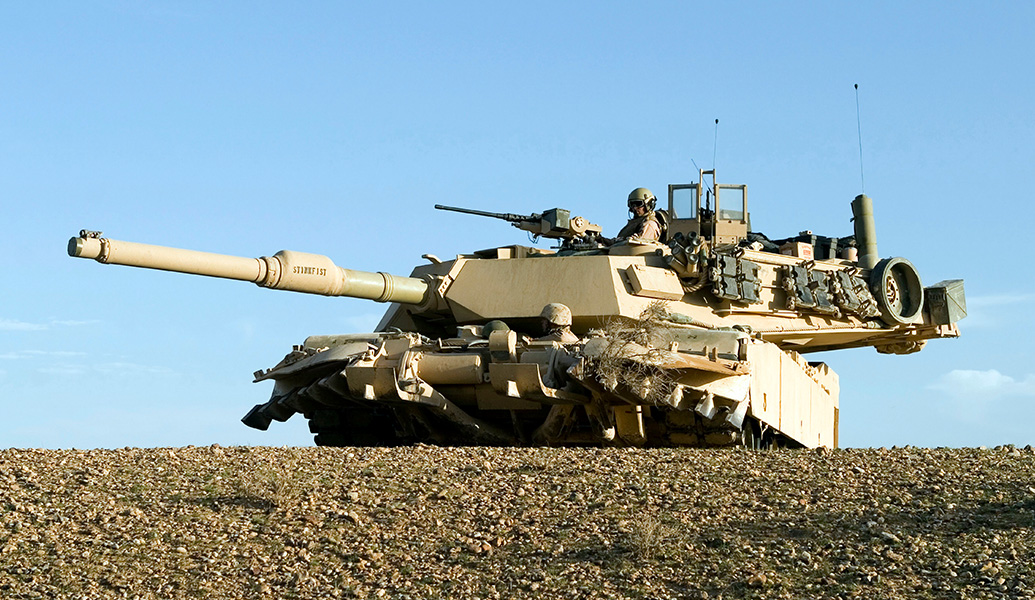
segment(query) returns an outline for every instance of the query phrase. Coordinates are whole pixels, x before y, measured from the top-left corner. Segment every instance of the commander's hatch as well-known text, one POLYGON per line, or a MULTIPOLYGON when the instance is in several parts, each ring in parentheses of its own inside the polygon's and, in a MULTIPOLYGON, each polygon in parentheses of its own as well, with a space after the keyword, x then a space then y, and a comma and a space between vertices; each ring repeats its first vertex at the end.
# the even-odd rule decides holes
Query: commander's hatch
POLYGON ((701 170, 698 183, 687 184, 669 184, 668 189, 668 210, 670 221, 668 227, 668 238, 678 233, 699 235, 715 244, 735 244, 746 237, 750 227, 750 218, 747 208, 747 198, 746 185, 720 184, 715 183, 715 170, 701 170), (705 175, 712 175, 711 187, 705 181, 705 175))

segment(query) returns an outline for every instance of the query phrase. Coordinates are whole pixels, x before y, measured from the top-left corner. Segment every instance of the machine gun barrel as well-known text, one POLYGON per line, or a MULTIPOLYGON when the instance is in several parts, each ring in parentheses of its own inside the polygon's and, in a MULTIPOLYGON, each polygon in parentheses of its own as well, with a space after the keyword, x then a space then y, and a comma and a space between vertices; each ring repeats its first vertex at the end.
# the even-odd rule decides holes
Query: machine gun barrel
POLYGON ((336 265, 327 256, 284 250, 271 257, 249 258, 102 238, 99 233, 84 231, 69 240, 68 253, 71 257, 91 258, 105 264, 116 264, 253 282, 262 287, 305 293, 363 298, 383 302, 397 302, 407 304, 422 304, 429 295, 429 284, 421 279, 370 272, 345 269, 336 265))
POLYGON ((529 232, 536 236, 558 239, 575 239, 581 237, 587 237, 591 239, 600 234, 601 230, 600 226, 590 223, 582 217, 572 217, 568 210, 559 208, 550 209, 542 213, 534 213, 530 215, 523 215, 508 213, 497 213, 472 209, 440 205, 435 205, 436 209, 494 218, 508 221, 516 228, 529 232))
POLYGON ((450 211, 500 219, 513 223, 517 223, 537 221, 542 217, 537 214, 527 215, 521 215, 510 213, 498 213, 472 209, 435 204, 435 209, 450 211))

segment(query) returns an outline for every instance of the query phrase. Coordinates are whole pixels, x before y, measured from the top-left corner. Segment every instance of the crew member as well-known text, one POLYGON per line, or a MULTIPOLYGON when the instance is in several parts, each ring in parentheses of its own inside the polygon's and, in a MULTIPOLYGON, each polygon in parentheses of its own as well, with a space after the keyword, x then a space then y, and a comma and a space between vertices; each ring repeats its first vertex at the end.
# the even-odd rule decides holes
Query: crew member
POLYGON ((648 188, 638 187, 629 194, 627 205, 632 216, 624 227, 620 231, 614 241, 624 240, 634 237, 646 240, 659 241, 662 234, 662 226, 655 212, 656 198, 648 188))
POLYGON ((554 341, 566 344, 578 342, 579 338, 571 331, 572 317, 571 311, 566 305, 558 303, 550 303, 545 306, 540 314, 545 335, 537 339, 543 341, 554 341))

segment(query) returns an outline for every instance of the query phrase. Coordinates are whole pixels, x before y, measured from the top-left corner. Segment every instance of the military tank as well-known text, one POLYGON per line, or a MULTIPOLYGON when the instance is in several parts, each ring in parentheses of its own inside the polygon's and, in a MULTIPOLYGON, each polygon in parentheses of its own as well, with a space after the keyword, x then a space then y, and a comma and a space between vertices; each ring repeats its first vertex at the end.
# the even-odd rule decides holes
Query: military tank
POLYGON ((301 413, 319 445, 554 445, 727 447, 838 447, 838 375, 824 363, 805 360, 807 353, 870 345, 882 353, 905 354, 921 350, 929 339, 959 337, 957 322, 967 314, 962 280, 947 280, 925 288, 915 267, 903 257, 878 258, 872 203, 864 194, 851 201, 854 234, 838 238, 805 233, 775 240, 751 231, 746 186, 715 183, 715 171, 701 171, 697 183, 669 185, 667 209, 656 212, 666 227, 660 241, 632 238, 615 241, 601 237, 601 228, 561 208, 526 216, 438 206, 505 220, 537 237, 559 241, 552 249, 512 244, 441 260, 430 254, 407 277, 346 269, 319 255, 283 250, 270 257, 248 258, 120 241, 85 230, 69 241, 69 255, 103 262, 254 282, 268 288, 331 296, 352 296, 390 304, 375 332, 310 336, 271 368, 255 371, 255 382, 273 381, 271 399, 252 408, 241 421, 261 431, 301 413))

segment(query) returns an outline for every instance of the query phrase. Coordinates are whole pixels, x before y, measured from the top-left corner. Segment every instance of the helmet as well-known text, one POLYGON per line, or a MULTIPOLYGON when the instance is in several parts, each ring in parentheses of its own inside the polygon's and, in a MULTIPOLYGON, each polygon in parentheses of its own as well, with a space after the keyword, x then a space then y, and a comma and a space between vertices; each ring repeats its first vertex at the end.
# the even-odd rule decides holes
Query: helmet
POLYGON ((643 205, 647 207, 648 210, 654 210, 656 202, 656 198, 650 190, 643 187, 639 187, 630 192, 628 199, 628 206, 630 210, 635 206, 643 205))
POLYGON ((483 338, 488 338, 491 333, 495 331, 506 330, 510 329, 508 325, 502 320, 491 320, 482 327, 481 334, 483 338))
POLYGON ((542 311, 540 316, 545 320, 552 325, 560 327, 570 326, 572 322, 572 315, 570 310, 566 305, 558 303, 550 303, 545 306, 542 311))

